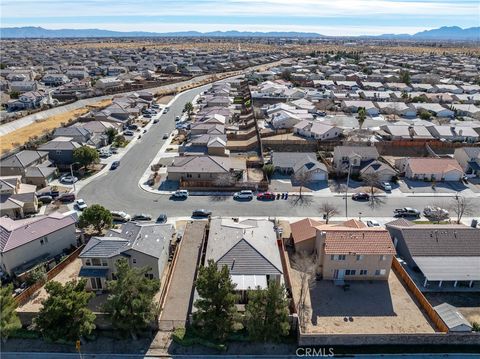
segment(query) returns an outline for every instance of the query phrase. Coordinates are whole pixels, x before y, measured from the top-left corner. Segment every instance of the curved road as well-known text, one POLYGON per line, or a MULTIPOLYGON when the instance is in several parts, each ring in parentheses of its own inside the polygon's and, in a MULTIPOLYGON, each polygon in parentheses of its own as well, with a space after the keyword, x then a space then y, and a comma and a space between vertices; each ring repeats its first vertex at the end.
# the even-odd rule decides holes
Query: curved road
MULTIPOLYGON (((287 217, 320 216, 319 209, 321 204, 327 201, 336 205, 340 211, 339 216, 345 217, 345 202, 342 197, 334 196, 329 198, 308 196, 304 203, 294 202, 291 198, 287 200, 277 200, 270 202, 263 202, 255 200, 248 202, 241 202, 235 201, 229 196, 222 197, 204 196, 190 196, 186 201, 176 201, 170 200, 169 196, 147 192, 139 187, 138 182, 153 159, 165 142, 162 138, 163 134, 174 130, 175 116, 180 114, 186 102, 190 101, 209 85, 181 93, 171 105, 168 113, 161 116, 159 123, 153 125, 122 158, 120 167, 114 171, 108 171, 83 187, 79 192, 79 197, 85 199, 89 204, 98 203, 112 210, 122 210, 131 214, 145 212, 155 217, 161 213, 165 213, 170 217, 190 216, 193 209, 204 208, 212 210, 214 215, 231 216, 270 216, 287 217)), ((394 208, 409 206, 415 207, 420 209, 437 201, 432 197, 391 197, 385 199, 384 203, 372 209, 365 203, 348 200, 348 213, 350 217, 358 217, 360 211, 362 217, 391 217, 394 208)), ((480 198, 474 198, 476 206, 474 215, 479 215, 480 198)), ((452 199, 444 198, 439 201, 444 203, 452 199)))

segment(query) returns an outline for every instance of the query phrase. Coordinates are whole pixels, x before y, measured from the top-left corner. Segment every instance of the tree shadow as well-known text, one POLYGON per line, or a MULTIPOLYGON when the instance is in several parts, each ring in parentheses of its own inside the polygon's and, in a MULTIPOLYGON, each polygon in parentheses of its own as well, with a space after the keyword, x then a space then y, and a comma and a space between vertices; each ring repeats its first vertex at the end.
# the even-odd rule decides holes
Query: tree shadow
POLYGON ((213 195, 209 196, 209 200, 212 202, 223 202, 227 200, 229 196, 220 194, 215 194, 217 195, 213 195))
POLYGON ((296 207, 306 207, 310 206, 313 202, 313 198, 312 196, 298 195, 292 195, 290 196, 289 197, 289 202, 291 206, 296 207))

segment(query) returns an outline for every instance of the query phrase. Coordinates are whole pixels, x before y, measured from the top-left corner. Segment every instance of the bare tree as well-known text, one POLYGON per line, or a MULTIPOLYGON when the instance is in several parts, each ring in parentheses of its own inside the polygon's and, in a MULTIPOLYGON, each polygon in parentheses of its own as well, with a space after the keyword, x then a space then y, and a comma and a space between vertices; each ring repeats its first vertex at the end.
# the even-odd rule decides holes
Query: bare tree
POLYGON ((299 190, 299 199, 301 199, 303 195, 302 191, 304 187, 308 185, 312 180, 312 172, 302 171, 297 173, 293 176, 293 179, 294 183, 300 187, 299 190))
POLYGON ((338 207, 337 207, 331 203, 327 202, 325 202, 320 206, 319 210, 324 216, 324 217, 326 224, 328 224, 330 219, 331 218, 339 214, 339 210, 338 207))
POLYGON ((315 273, 316 265, 314 256, 305 252, 297 252, 292 258, 292 268, 299 272, 300 280, 300 290, 299 299, 297 305, 297 311, 301 328, 305 331, 311 311, 311 309, 307 302, 310 286, 315 282, 315 273))
POLYGON ((364 184, 369 187, 370 203, 369 203, 371 208, 374 208, 378 205, 380 205, 384 203, 384 201, 376 195, 380 192, 379 191, 377 187, 381 184, 381 181, 379 176, 377 172, 374 172, 370 173, 366 173, 362 175, 362 179, 364 184))
POLYGON ((461 220, 464 215, 469 215, 473 213, 473 204, 470 198, 467 198, 463 196, 460 196, 456 195, 453 199, 453 200, 450 207, 452 211, 456 214, 457 218, 456 223, 459 224, 461 223, 461 220))

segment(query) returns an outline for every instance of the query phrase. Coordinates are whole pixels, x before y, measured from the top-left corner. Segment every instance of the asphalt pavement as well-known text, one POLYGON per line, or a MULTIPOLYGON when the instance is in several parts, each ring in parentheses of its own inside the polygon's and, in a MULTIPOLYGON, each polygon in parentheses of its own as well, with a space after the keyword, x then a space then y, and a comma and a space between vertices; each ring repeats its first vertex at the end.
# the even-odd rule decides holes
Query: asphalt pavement
MULTIPOLYGON (((154 217, 161 213, 165 213, 170 217, 190 216, 193 210, 203 208, 212 210, 214 216, 233 216, 294 217, 317 216, 321 215, 319 208, 324 202, 329 202, 338 207, 340 217, 347 217, 345 212, 345 199, 341 196, 322 197, 314 196, 306 196, 301 200, 291 195, 288 200, 262 201, 255 200, 244 202, 236 201, 230 196, 190 196, 187 200, 181 201, 170 200, 170 196, 147 192, 139 187, 139 181, 151 162, 165 142, 162 138, 163 134, 173 132, 175 125, 175 116, 180 115, 186 102, 191 101, 198 94, 206 89, 208 85, 182 93, 171 103, 169 112, 161 116, 159 122, 151 127, 122 158, 120 167, 113 171, 108 171, 84 186, 79 192, 78 197, 84 199, 88 205, 98 203, 112 210, 122 210, 130 214, 141 213, 149 213, 154 217)), ((348 218, 377 218, 392 217, 394 209, 407 206, 422 209, 426 206, 435 203, 448 203, 452 199, 429 197, 391 197, 387 195, 373 208, 366 202, 358 202, 348 199, 348 218)), ((472 216, 480 215, 480 198, 472 198, 474 205, 474 212, 472 216)))

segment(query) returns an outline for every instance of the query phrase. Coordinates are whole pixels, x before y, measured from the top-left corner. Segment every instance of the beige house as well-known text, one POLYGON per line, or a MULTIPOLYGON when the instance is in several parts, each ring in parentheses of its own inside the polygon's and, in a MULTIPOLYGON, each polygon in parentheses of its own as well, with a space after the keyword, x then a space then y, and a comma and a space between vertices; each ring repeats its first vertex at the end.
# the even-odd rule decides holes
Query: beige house
POLYGON ((354 173, 358 173, 364 166, 368 164, 373 160, 377 160, 379 156, 377 149, 373 146, 337 146, 334 148, 333 159, 333 166, 334 170, 338 173, 346 173, 350 170, 352 174, 354 173))
POLYGON ((21 183, 21 175, 17 176, 10 176, 0 177, 0 217, 6 216, 12 218, 23 218, 26 214, 38 212, 38 201, 35 192, 37 186, 21 183))
POLYGON ((396 252, 388 231, 382 228, 367 227, 361 222, 352 220, 339 225, 322 225, 316 226, 316 244, 317 272, 324 280, 387 280, 388 278, 393 258, 396 252))

